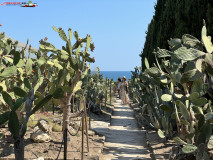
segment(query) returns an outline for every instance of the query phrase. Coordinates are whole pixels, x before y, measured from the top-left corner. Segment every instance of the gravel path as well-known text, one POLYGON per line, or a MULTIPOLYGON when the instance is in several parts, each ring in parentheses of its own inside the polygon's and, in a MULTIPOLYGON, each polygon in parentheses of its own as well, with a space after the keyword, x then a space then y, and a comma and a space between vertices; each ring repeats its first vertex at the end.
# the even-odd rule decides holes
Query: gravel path
POLYGON ((145 135, 145 131, 141 130, 138 129, 136 120, 135 119, 133 110, 128 106, 130 105, 121 105, 121 101, 117 100, 114 104, 114 110, 111 118, 111 122, 110 125, 106 123, 97 123, 93 129, 100 134, 104 135, 106 138, 106 140, 104 144, 104 148, 103 153, 99 158, 101 160, 113 160, 120 159, 125 160, 136 159, 140 160, 145 159, 151 159, 150 156, 149 152, 146 147, 145 135))

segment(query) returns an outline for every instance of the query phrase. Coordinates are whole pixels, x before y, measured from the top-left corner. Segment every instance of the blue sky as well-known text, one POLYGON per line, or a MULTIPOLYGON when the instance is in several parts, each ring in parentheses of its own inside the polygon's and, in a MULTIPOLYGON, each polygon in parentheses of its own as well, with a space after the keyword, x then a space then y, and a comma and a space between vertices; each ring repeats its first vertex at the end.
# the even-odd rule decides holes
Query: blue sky
MULTIPOLYGON (((52 28, 52 26, 61 27, 66 31, 69 27, 74 31, 78 31, 80 37, 84 37, 88 34, 90 34, 95 45, 95 51, 91 53, 91 56, 96 58, 96 63, 90 68, 98 67, 103 71, 128 71, 133 70, 135 66, 141 66, 141 61, 139 55, 144 45, 147 28, 154 14, 154 6, 157 0, 57 0, 39 0, 31 1, 38 4, 38 6, 34 8, 27 8, 16 6, 5 6, 0 5, 0 24, 2 24, 0 31, 17 40, 26 43, 28 37, 32 46, 39 48, 38 40, 48 36, 48 41, 55 45, 56 47, 60 48, 64 43, 59 37, 57 33, 52 28)), ((1 0, 0 3, 7 2, 27 2, 29 1, 5 0, 1 0)))

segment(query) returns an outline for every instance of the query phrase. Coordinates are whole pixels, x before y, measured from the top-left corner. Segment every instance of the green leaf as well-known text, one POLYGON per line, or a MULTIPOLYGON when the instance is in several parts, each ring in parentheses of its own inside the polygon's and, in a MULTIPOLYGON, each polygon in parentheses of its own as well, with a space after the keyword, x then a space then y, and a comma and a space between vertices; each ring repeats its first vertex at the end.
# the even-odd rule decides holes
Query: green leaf
POLYGON ((53 95, 48 95, 40 101, 33 109, 31 112, 31 116, 33 114, 40 109, 52 99, 53 95))
POLYGON ((75 93, 79 90, 80 90, 82 85, 82 81, 79 81, 76 85, 73 91, 73 93, 75 93))
POLYGON ((195 100, 199 98, 200 97, 199 94, 200 93, 194 92, 191 94, 190 93, 189 100, 195 100))
POLYGON ((189 154, 187 153, 192 153, 196 151, 197 149, 197 147, 196 146, 191 144, 186 144, 188 145, 185 145, 182 149, 183 152, 189 154))
POLYGON ((11 63, 13 63, 13 59, 9 57, 5 56, 3 56, 4 59, 11 63))
POLYGON ((70 42, 72 39, 72 30, 70 28, 68 31, 69 37, 70 42))
POLYGON ((198 121, 198 125, 197 125, 199 132, 203 126, 205 122, 205 117, 202 115, 201 114, 198 121))
POLYGON ((196 69, 201 72, 202 72, 202 63, 205 61, 202 59, 198 59, 196 62, 196 69))
POLYGON ((163 94, 161 97, 162 101, 171 101, 172 99, 172 95, 167 94, 163 94))
POLYGON ((17 137, 19 133, 19 129, 20 129, 18 117, 15 111, 11 111, 10 113, 8 126, 10 131, 11 132, 13 136, 17 137))
POLYGON ((21 68, 24 66, 24 60, 20 59, 18 63, 17 62, 16 67, 21 68))
POLYGON ((165 49, 159 49, 156 54, 158 58, 159 58, 172 57, 170 56, 174 53, 165 49))
POLYGON ((46 63, 46 61, 45 56, 44 58, 43 56, 39 58, 37 62, 39 66, 39 67, 46 63))
POLYGON ((25 87, 29 89, 30 91, 32 88, 32 87, 30 83, 28 78, 24 78, 24 83, 25 87))
POLYGON ((17 51, 15 51, 14 54, 14 59, 13 64, 16 65, 19 63, 20 57, 20 53, 17 51))
POLYGON ((182 76, 180 81, 182 84, 185 83, 189 81, 193 81, 200 77, 201 73, 196 69, 192 69, 194 70, 190 70, 186 72, 184 72, 184 74, 182 76))
POLYGON ((206 49, 208 53, 212 53, 213 51, 213 46, 211 41, 211 37, 207 36, 207 33, 206 26, 203 26, 202 30, 201 34, 202 32, 202 37, 201 35, 202 39, 202 43, 203 42, 206 49))
POLYGON ((89 50, 90 46, 92 40, 90 35, 87 36, 86 48, 87 52, 89 50))
POLYGON ((54 26, 52 27, 54 31, 58 32, 58 29, 54 26))
POLYGON ((212 129, 211 124, 207 122, 207 123, 204 124, 202 131, 204 133, 207 140, 211 137, 212 133, 212 129))
POLYGON ((188 111, 186 107, 181 101, 177 100, 176 103, 177 106, 179 106, 181 112, 185 120, 187 120, 189 123, 190 119, 190 116, 188 111))
POLYGON ((64 96, 64 92, 62 88, 57 88, 53 94, 53 98, 58 99, 65 97, 64 96))
POLYGON ((160 80, 161 82, 166 84, 167 83, 168 83, 167 77, 164 75, 163 74, 160 78, 160 80))
POLYGON ((185 138, 185 139, 192 140, 192 138, 196 135, 194 133, 190 133, 186 135, 185 138))
POLYGON ((0 82, 0 86, 1 90, 0 88, 1 92, 2 90, 6 91, 7 89, 7 87, 4 80, 1 84, 0 82))
POLYGON ((204 132, 202 131, 197 133, 199 134, 195 137, 197 137, 196 140, 196 146, 198 146, 203 143, 206 143, 206 136, 204 132))
POLYGON ((160 138, 165 138, 165 136, 161 129, 158 129, 158 134, 160 138))
POLYGON ((170 84, 170 91, 172 95, 174 92, 174 85, 172 81, 170 84))
POLYGON ((154 67, 150 67, 152 68, 147 69, 148 74, 153 77, 159 77, 161 74, 158 68, 154 67))
POLYGON ((177 143, 184 145, 187 144, 187 143, 183 141, 183 140, 178 137, 174 137, 173 140, 177 143))
POLYGON ((39 78, 36 85, 35 84, 34 91, 38 91, 37 90, 41 85, 43 83, 44 77, 42 76, 40 77, 39 78))
POLYGON ((199 57, 205 55, 205 53, 199 50, 192 48, 187 49, 186 47, 181 47, 175 51, 174 52, 175 56, 179 59, 186 61, 190 61, 194 60, 199 57))
POLYGON ((211 53, 207 53, 205 56, 205 62, 211 65, 213 64, 213 55, 211 53))
POLYGON ((147 69, 149 69, 149 67, 150 69, 148 60, 145 56, 145 65, 147 69))
POLYGON ((59 29, 58 31, 60 38, 66 42, 68 42, 68 39, 64 31, 65 30, 59 29))
POLYGON ((1 125, 8 121, 9 119, 10 111, 7 111, 2 114, 0 114, 0 125, 1 125))
POLYGON ((178 94, 174 93, 174 96, 179 99, 183 98, 185 96, 182 94, 178 94))
POLYGON ((202 108, 197 106, 193 106, 193 111, 198 114, 203 114, 203 112, 202 108))
POLYGON ((20 99, 17 99, 12 110, 13 111, 15 111, 26 101, 22 98, 18 98, 20 99))
POLYGON ((183 44, 182 43, 181 39, 175 38, 173 40, 172 38, 169 42, 168 40, 168 43, 171 47, 179 45, 183 44))
POLYGON ((203 89, 203 83, 201 78, 199 78, 194 81, 193 82, 191 89, 191 93, 195 92, 200 93, 203 89))
POLYGON ((12 98, 7 92, 3 91, 2 94, 4 100, 10 107, 11 109, 13 106, 13 99, 12 98))
POLYGON ((196 106, 202 106, 206 104, 207 103, 207 99, 203 97, 200 97, 202 98, 192 100, 192 103, 196 106))
POLYGON ((26 97, 27 94, 24 90, 19 87, 14 87, 13 90, 16 95, 20 97, 26 97))
POLYGON ((31 58, 30 57, 27 61, 26 66, 26 71, 27 75, 30 75, 32 72, 32 66, 33 62, 31 58))
POLYGON ((15 74, 17 70, 16 66, 12 66, 7 68, 0 74, 0 77, 6 78, 14 76, 14 74, 15 74))
POLYGON ((77 31, 74 31, 74 36, 77 42, 79 40, 79 36, 77 31))
POLYGON ((174 109, 171 107, 167 105, 161 105, 160 107, 163 111, 168 112, 172 112, 174 109))

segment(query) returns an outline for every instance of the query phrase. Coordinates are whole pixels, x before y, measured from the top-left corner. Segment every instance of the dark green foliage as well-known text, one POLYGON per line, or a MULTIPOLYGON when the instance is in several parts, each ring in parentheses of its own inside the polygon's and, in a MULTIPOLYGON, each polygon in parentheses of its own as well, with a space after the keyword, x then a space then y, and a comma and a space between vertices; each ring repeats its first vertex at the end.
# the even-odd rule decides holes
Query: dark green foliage
POLYGON ((17 135, 18 137, 19 131, 19 122, 18 117, 15 111, 11 111, 10 113, 8 126, 10 131, 12 134, 12 135, 16 137, 17 135))
POLYGON ((200 37, 200 31, 203 25, 203 19, 205 19, 208 27, 208 35, 213 36, 213 26, 209 24, 213 24, 213 1, 211 0, 157 0, 157 3, 155 7, 155 13, 148 27, 145 44, 140 56, 141 56, 142 60, 142 70, 146 69, 145 68, 145 58, 146 56, 151 66, 155 63, 155 57, 153 53, 154 49, 157 49, 157 47, 169 49, 167 42, 168 39, 173 38, 181 38, 183 34, 190 34, 198 38, 200 37))

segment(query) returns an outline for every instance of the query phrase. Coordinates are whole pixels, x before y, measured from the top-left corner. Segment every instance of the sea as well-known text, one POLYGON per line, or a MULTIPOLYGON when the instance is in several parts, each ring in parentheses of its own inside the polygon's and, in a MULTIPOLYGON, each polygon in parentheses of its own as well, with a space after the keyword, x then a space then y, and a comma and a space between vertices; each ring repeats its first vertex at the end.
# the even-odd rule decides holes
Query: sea
MULTIPOLYGON (((122 78, 124 76, 128 79, 126 80, 131 79, 132 74, 131 71, 100 71, 100 72, 103 76, 104 78, 113 79, 113 81, 117 81, 118 78, 122 78)), ((92 72, 93 74, 93 71, 92 72)))

